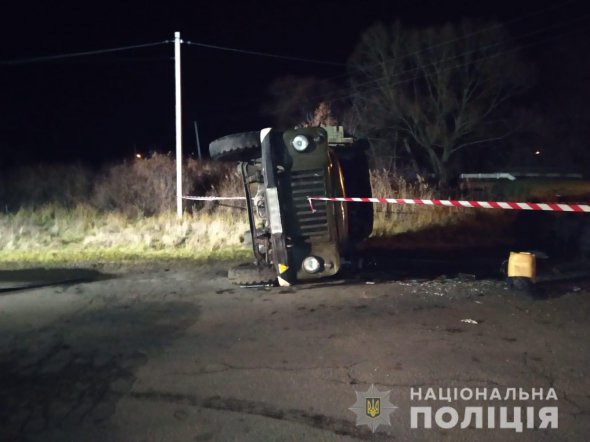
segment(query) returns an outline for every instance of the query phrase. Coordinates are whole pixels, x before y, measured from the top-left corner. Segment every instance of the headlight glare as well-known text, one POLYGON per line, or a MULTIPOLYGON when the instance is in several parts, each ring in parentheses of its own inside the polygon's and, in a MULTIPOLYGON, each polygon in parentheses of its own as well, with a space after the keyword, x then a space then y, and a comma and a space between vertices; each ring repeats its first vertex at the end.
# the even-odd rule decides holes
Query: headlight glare
POLYGON ((314 256, 309 256, 304 259, 302 265, 303 269, 308 273, 316 273, 320 271, 322 266, 320 260, 314 256))
POLYGON ((307 137, 303 135, 298 135, 293 138, 292 143, 293 148, 299 152, 301 152, 305 150, 309 145, 309 141, 307 137))

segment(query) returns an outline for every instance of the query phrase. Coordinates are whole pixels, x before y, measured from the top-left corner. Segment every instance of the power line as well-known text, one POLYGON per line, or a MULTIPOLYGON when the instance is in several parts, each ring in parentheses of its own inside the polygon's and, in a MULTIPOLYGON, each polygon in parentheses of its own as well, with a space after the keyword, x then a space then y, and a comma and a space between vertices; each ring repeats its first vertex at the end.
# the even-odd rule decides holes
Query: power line
MULTIPOLYGON (((553 10, 562 8, 568 4, 576 2, 580 0, 568 0, 561 4, 554 5, 517 17, 507 21, 492 25, 458 37, 453 39, 447 40, 428 47, 393 58, 385 62, 387 64, 395 62, 437 48, 446 46, 469 38, 474 36, 505 27, 507 26, 553 10)), ((321 80, 326 82, 347 77, 349 73, 344 73, 321 80)), ((367 67, 372 67, 379 66, 379 63, 374 63, 367 67)), ((514 39, 519 39, 523 35, 514 37, 514 39)))
MULTIPOLYGON (((581 17, 542 28, 520 35, 509 40, 499 41, 467 51, 458 54, 442 61, 447 62, 452 60, 459 59, 472 54, 476 54, 482 51, 498 47, 507 43, 535 35, 548 30, 553 29, 587 20, 590 16, 590 14, 586 14, 581 17)), ((370 80, 356 84, 355 86, 359 87, 365 86, 385 80, 398 78, 403 75, 422 70, 424 68, 438 65, 441 62, 435 62, 402 71, 394 72, 389 75, 380 75, 370 80)), ((577 29, 571 29, 568 31, 556 36, 522 45, 506 51, 501 51, 488 55, 491 57, 536 45, 570 33, 577 29)), ((388 64, 392 61, 396 61, 439 46, 435 45, 423 49, 419 51, 404 55, 392 60, 385 61, 384 64, 388 64)), ((467 62, 457 66, 460 67, 471 63, 467 62)), ((484 55, 483 59, 488 58, 484 55)))
POLYGON ((89 51, 78 52, 45 56, 26 58, 14 60, 8 60, 0 61, 0 65, 4 66, 8 66, 26 64, 51 61, 77 57, 87 56, 124 51, 128 50, 152 47, 170 43, 170 39, 165 41, 150 43, 134 45, 112 48, 89 51))
MULTIPOLYGON (((392 73, 388 75, 379 75, 372 79, 356 84, 358 90, 353 93, 334 92, 329 94, 316 95, 304 98, 306 102, 312 100, 321 99, 329 103, 341 101, 357 96, 361 92, 366 92, 379 89, 382 85, 373 85, 384 80, 394 81, 389 87, 393 87, 402 84, 421 78, 425 73, 421 73, 416 76, 399 81, 395 80, 407 74, 415 73, 426 67, 437 65, 439 63, 428 63, 426 65, 392 73)), ((578 18, 538 29, 512 38, 499 41, 471 50, 462 52, 446 59, 442 63, 447 63, 471 54, 476 54, 481 51, 503 45, 512 41, 520 40, 540 33, 547 30, 561 27, 586 20, 590 17, 590 14, 578 18)), ((501 56, 505 54, 511 53, 555 39, 579 30, 575 28, 550 37, 519 45, 508 49, 504 51, 500 51, 478 57, 469 61, 457 64, 443 69, 445 71, 458 68, 489 58, 493 58, 501 56)), ((439 47, 440 43, 423 49, 419 51, 406 54, 398 58, 398 60, 432 48, 439 47)), ((239 107, 245 106, 259 100, 244 100, 239 107)), ((472 33, 449 41, 450 42, 459 41, 464 38, 474 34, 472 33)), ((227 112, 227 107, 225 107, 223 112, 227 112)), ((387 64, 389 60, 382 62, 387 64)), ((330 81, 328 79, 321 81, 330 81)), ((304 101, 298 101, 299 104, 304 101)))
MULTIPOLYGON (((420 49, 416 51, 404 54, 402 56, 390 59, 383 62, 386 65, 437 48, 446 46, 461 41, 465 40, 471 37, 504 27, 509 24, 513 24, 530 18, 565 6, 571 3, 574 3, 580 0, 569 0, 561 4, 548 7, 520 16, 502 23, 497 24, 451 39, 420 49)), ((479 52, 481 50, 523 39, 547 30, 587 19, 589 15, 585 15, 575 19, 540 28, 500 41, 469 51, 456 55, 452 59, 459 58, 466 55, 479 52)), ((394 72, 390 75, 383 75, 363 83, 358 84, 357 86, 375 83, 386 78, 396 78, 403 74, 409 73, 419 70, 415 68, 400 72, 394 72)), ((334 80, 351 76, 349 72, 319 80, 320 83, 328 83, 334 80)), ((319 95, 305 98, 311 100, 319 98, 324 98, 331 102, 330 97, 336 94, 319 95)), ((240 107, 259 101, 257 100, 245 100, 240 103, 240 107)), ((381 63, 374 63, 367 66, 370 67, 379 66, 381 63)), ((339 102, 342 98, 339 94, 335 100, 339 102)), ((538 43, 533 43, 521 47, 528 47, 538 43)), ((377 87, 372 87, 367 90, 375 89, 377 87)), ((224 107, 224 113, 228 109, 224 107)))
POLYGON ((322 60, 305 58, 270 53, 240 49, 222 46, 208 44, 188 41, 185 41, 186 44, 193 46, 225 51, 243 54, 250 55, 296 61, 319 64, 343 67, 347 65, 344 63, 334 62, 322 60))
MULTIPOLYGON (((394 72, 387 75, 379 75, 372 79, 358 83, 354 86, 359 89, 353 93, 347 94, 340 94, 336 93, 306 97, 306 101, 318 99, 323 99, 330 103, 345 100, 356 96, 362 92, 366 92, 381 88, 380 84, 374 85, 385 80, 393 80, 398 79, 404 75, 415 73, 422 70, 427 67, 436 66, 441 63, 447 63, 452 60, 459 59, 471 54, 476 54, 481 51, 490 49, 514 41, 529 37, 551 29, 558 28, 587 20, 590 16, 589 13, 575 19, 566 21, 541 28, 520 35, 513 38, 495 42, 472 50, 459 53, 440 62, 428 63, 424 65, 402 71, 394 72)), ((461 63, 442 69, 442 71, 446 71, 466 66, 474 62, 497 57, 550 41, 579 30, 574 28, 565 32, 543 39, 524 44, 490 54, 481 56, 469 61, 461 63)), ((406 54, 393 60, 387 60, 382 63, 386 64, 441 46, 441 44, 436 44, 411 53, 406 54)), ((392 87, 413 81, 422 77, 426 74, 423 72, 413 77, 394 82, 387 87, 392 87)), ((476 32, 448 41, 449 43, 458 41, 480 32, 476 32)))
MULTIPOLYGON (((518 51, 522 49, 544 43, 574 32, 578 31, 578 29, 571 29, 567 31, 552 37, 515 47, 508 50, 494 53, 476 58, 467 62, 456 64, 452 66, 441 69, 440 72, 447 71, 470 65, 472 63, 494 58, 518 51)), ((376 86, 362 88, 353 93, 339 96, 328 100, 329 102, 345 100, 356 96, 361 92, 365 92, 381 88, 380 84, 376 86)), ((423 71, 419 75, 392 83, 388 87, 393 87, 419 79, 425 75, 423 71)), ((388 78, 399 78, 400 75, 410 71, 405 71, 396 76, 384 76, 377 79, 379 81, 388 78)))

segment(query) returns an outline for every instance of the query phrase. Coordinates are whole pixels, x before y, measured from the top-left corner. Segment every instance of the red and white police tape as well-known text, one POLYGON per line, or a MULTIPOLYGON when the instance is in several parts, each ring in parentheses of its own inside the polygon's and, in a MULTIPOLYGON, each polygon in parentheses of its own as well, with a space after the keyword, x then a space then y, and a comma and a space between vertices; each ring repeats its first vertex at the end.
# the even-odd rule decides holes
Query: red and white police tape
POLYGON ((188 200, 203 201, 228 200, 244 200, 247 198, 245 197, 228 197, 206 196, 185 196, 181 198, 188 200))
MULTIPOLYGON (((584 204, 544 203, 521 202, 470 201, 452 200, 420 199, 371 198, 347 197, 307 197, 312 212, 316 212, 312 201, 358 202, 367 203, 378 203, 410 205, 436 206, 493 209, 516 210, 541 211, 590 213, 590 204, 584 204)), ((199 201, 234 200, 245 200, 247 197, 229 197, 207 196, 184 196, 183 199, 199 201)))
POLYGON ((312 211, 316 211, 313 206, 313 201, 359 202, 414 205, 456 207, 494 209, 517 210, 542 211, 577 212, 581 213, 586 212, 590 212, 590 205, 586 204, 541 203, 523 202, 511 202, 477 201, 444 200, 426 199, 406 199, 384 198, 365 198, 343 197, 307 197, 312 211))

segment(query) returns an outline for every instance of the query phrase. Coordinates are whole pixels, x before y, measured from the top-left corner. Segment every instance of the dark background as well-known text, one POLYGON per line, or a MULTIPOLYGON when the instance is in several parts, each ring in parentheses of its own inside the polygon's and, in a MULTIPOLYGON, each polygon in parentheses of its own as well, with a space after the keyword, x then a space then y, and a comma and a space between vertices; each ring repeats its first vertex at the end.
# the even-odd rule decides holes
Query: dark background
MULTIPOLYGON (((146 3, 109 4, 104 2, 94 3, 34 2, 4 5, 0 22, 0 61, 171 40, 175 31, 180 31, 184 40, 328 61, 345 63, 364 30, 378 20, 388 23, 399 17, 407 25, 423 26, 459 20, 463 17, 504 20, 514 36, 560 23, 566 24, 534 36, 539 43, 528 46, 524 55, 538 67, 537 86, 522 99, 547 110, 555 107, 555 124, 561 124, 560 101, 577 98, 587 88, 590 73, 587 58, 589 40, 583 1, 452 1, 420 0, 343 2, 339 1, 235 2, 218 0, 210 2, 169 3, 164 7, 146 3)), ((33 162, 78 161, 95 164, 132 157, 136 153, 174 151, 174 77, 173 44, 108 54, 15 65, 0 64, 0 168, 33 162)), ((286 75, 314 76, 328 78, 344 74, 344 67, 324 65, 239 54, 182 45, 184 151, 187 156, 195 151, 194 120, 198 121, 203 146, 221 135, 269 126, 271 121, 259 113, 267 98, 267 88, 274 79, 286 75)))

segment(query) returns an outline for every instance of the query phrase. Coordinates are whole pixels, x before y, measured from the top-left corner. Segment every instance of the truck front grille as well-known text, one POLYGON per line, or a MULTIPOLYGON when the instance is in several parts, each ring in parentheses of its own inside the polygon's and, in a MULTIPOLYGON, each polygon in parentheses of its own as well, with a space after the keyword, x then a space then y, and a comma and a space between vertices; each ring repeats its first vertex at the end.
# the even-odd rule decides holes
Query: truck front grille
POLYGON ((326 196, 325 174, 323 169, 316 169, 318 170, 296 171, 291 172, 291 185, 292 197, 295 214, 294 220, 293 233, 304 238, 316 237, 329 235, 329 230, 327 218, 327 201, 313 201, 313 206, 316 211, 312 213, 307 196, 326 196))

